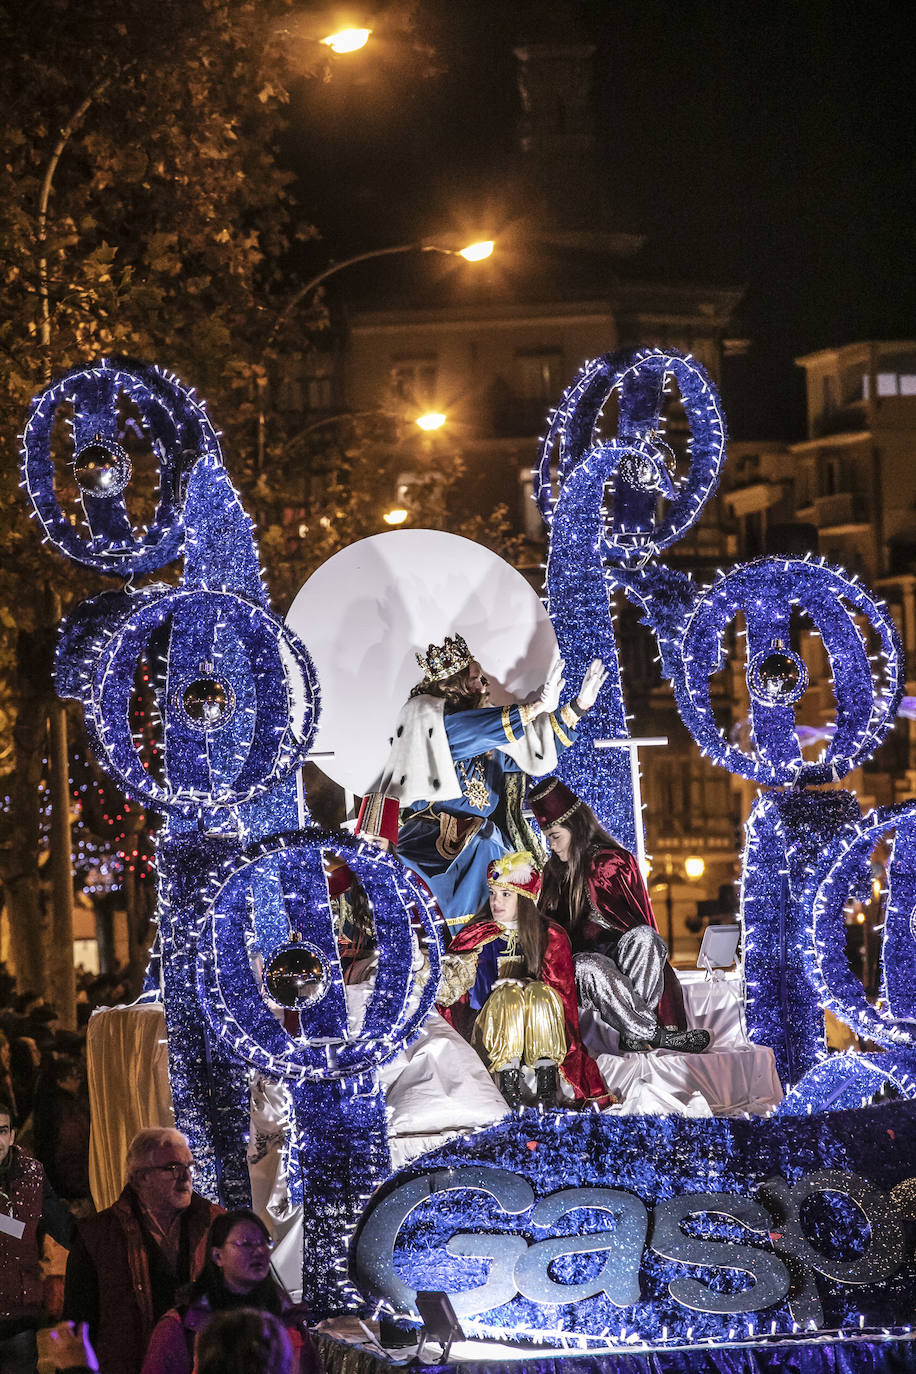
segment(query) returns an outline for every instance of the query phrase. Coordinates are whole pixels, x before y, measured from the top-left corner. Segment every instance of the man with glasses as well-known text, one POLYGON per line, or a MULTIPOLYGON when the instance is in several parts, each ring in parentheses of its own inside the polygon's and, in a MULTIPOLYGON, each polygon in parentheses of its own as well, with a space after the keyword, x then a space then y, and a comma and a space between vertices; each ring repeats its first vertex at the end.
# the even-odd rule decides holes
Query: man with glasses
POLYGON ((63 1317, 74 1322, 86 1321, 104 1374, 139 1374, 152 1330, 161 1316, 174 1305, 177 1290, 196 1277, 206 1259, 206 1238, 211 1221, 222 1209, 192 1191, 193 1162, 185 1135, 171 1128, 148 1128, 138 1133, 129 1145, 126 1162, 128 1181, 117 1201, 94 1217, 79 1223, 67 1267, 63 1317))

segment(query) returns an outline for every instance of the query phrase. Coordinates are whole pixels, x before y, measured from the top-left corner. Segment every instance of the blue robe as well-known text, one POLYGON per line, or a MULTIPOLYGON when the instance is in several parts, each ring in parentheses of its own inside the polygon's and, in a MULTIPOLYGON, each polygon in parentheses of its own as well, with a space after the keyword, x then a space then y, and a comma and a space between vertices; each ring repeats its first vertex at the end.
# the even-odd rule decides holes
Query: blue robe
MULTIPOLYGON (((404 864, 420 873, 433 891, 451 933, 478 911, 488 896, 486 876, 489 863, 509 851, 510 845, 492 818, 502 798, 506 774, 520 772, 519 767, 501 748, 509 739, 519 739, 524 732, 519 707, 483 707, 444 714, 444 723, 448 745, 462 789, 462 796, 444 801, 416 800, 402 817, 397 850, 404 864), (452 820, 455 829, 450 837, 442 836, 443 816, 452 820)), ((550 716, 558 751, 570 746, 576 734, 571 712, 566 708, 550 716)))

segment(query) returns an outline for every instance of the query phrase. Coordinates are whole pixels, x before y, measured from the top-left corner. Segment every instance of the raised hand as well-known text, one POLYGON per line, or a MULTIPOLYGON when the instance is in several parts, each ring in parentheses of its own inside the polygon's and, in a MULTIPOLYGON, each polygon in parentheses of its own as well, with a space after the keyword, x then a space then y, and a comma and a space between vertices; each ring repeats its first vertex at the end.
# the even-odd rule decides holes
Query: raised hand
POLYGON ((543 712, 551 712, 555 711, 559 703, 561 693, 565 684, 564 671, 565 665, 563 659, 559 659, 552 665, 540 695, 540 704, 543 712))
POLYGON ((590 664, 584 675, 576 700, 576 704, 581 712, 586 712, 593 706, 602 687, 608 676, 608 670, 600 659, 594 659, 590 664))

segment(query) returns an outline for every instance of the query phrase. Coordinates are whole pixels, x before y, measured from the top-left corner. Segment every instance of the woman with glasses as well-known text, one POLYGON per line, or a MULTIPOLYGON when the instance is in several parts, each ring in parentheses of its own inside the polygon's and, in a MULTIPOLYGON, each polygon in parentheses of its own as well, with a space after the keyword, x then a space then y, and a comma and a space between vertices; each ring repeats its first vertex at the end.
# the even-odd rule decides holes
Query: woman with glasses
POLYGON ((165 1314, 154 1329, 141 1374, 192 1374, 196 1337, 206 1328, 215 1313, 245 1308, 269 1312, 283 1323, 295 1349, 297 1374, 317 1374, 319 1367, 306 1329, 304 1308, 291 1305, 288 1296, 276 1281, 271 1270, 272 1241, 264 1223, 256 1214, 244 1208, 217 1215, 210 1228, 207 1245, 207 1258, 199 1277, 188 1289, 176 1307, 165 1314))

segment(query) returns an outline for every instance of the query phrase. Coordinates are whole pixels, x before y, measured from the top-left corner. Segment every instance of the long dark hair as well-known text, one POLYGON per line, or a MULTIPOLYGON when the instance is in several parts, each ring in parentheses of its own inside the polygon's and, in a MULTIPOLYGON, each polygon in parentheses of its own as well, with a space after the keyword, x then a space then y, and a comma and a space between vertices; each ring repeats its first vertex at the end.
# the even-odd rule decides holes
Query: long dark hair
POLYGON ((471 663, 449 677, 437 682, 430 683, 422 682, 413 688, 410 694, 411 698, 422 694, 444 699, 444 710, 447 714, 452 712, 474 708, 479 705, 481 698, 480 693, 470 688, 470 673, 471 663))
POLYGON ((212 1250, 224 1246, 235 1226, 246 1221, 257 1226, 267 1241, 271 1239, 268 1229, 259 1216, 249 1209, 236 1209, 219 1214, 211 1223, 206 1244, 206 1260, 197 1279, 185 1290, 182 1301, 186 1304, 205 1296, 212 1311, 217 1311, 241 1306, 260 1309, 279 1315, 283 1309, 281 1291, 271 1272, 245 1295, 232 1294, 226 1286, 222 1269, 212 1258, 212 1250))
POLYGON ((626 853, 625 849, 603 828, 592 810, 583 801, 561 824, 571 832, 569 859, 564 863, 552 852, 544 868, 540 905, 545 914, 565 924, 568 918, 570 932, 575 932, 586 922, 591 910, 588 888, 588 878, 594 853, 602 849, 610 849, 626 853))
MULTIPOLYGON (((547 943, 547 926, 535 902, 519 892, 517 911, 519 943, 529 977, 539 978, 547 943)), ((488 898, 468 924, 473 924, 494 920, 488 898)))

